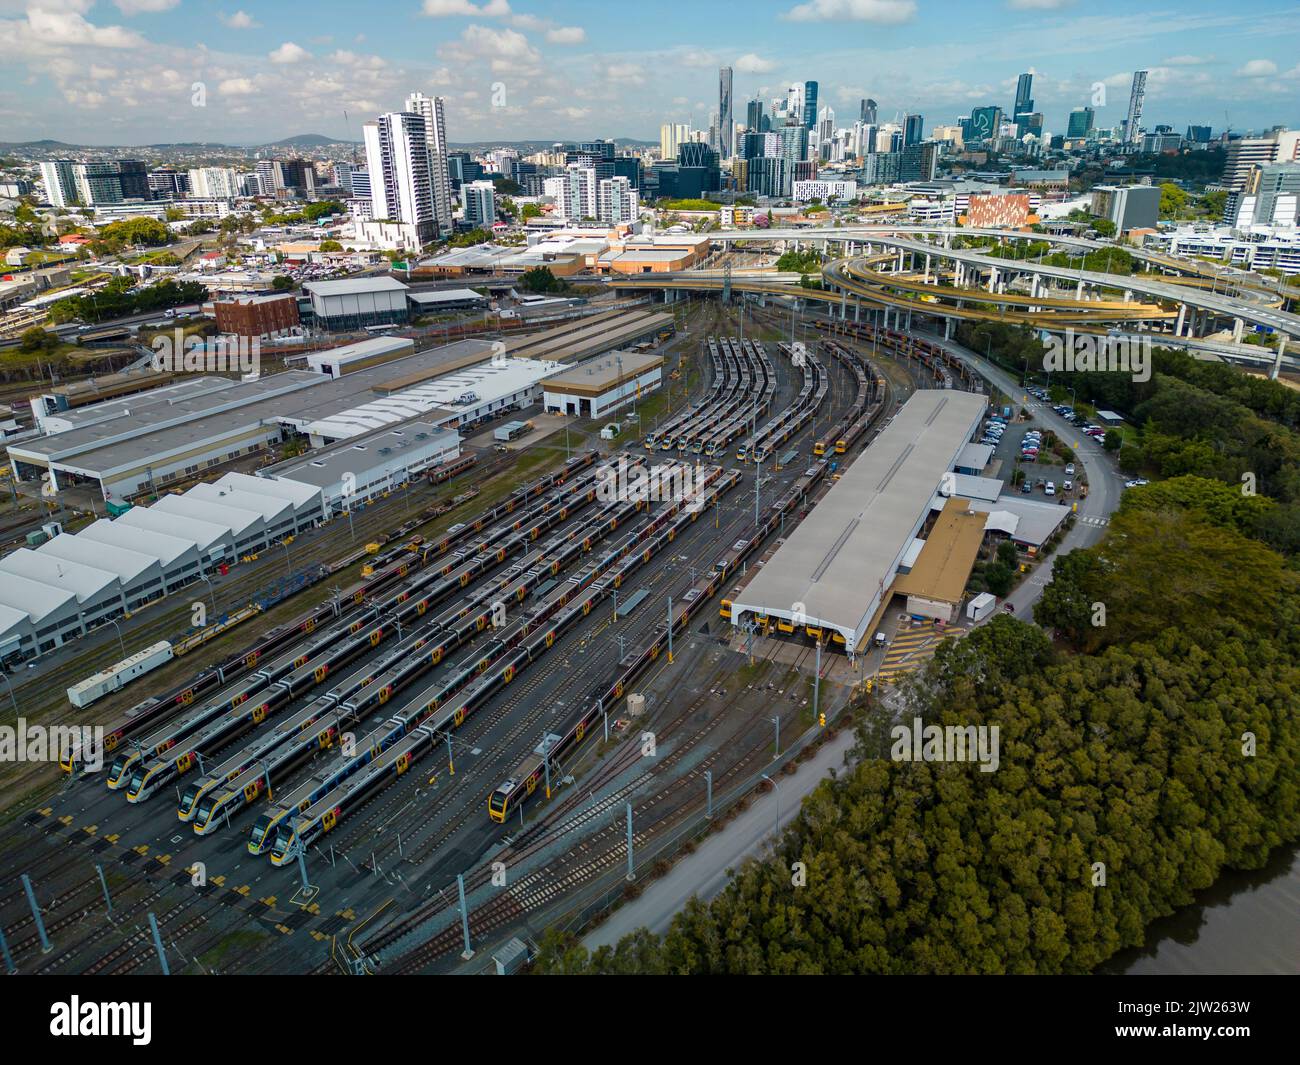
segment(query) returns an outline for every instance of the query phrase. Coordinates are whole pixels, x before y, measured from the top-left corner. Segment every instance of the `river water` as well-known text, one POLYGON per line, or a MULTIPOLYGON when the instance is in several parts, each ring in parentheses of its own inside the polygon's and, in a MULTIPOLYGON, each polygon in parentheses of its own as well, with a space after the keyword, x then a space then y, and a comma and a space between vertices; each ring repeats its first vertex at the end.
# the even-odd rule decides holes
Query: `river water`
POLYGON ((1120 952, 1097 970, 1105 974, 1160 975, 1187 975, 1300 974, 1300 843, 1278 848, 1264 868, 1253 872, 1226 872, 1209 888, 1197 894, 1196 902, 1150 925, 1145 947, 1120 952))

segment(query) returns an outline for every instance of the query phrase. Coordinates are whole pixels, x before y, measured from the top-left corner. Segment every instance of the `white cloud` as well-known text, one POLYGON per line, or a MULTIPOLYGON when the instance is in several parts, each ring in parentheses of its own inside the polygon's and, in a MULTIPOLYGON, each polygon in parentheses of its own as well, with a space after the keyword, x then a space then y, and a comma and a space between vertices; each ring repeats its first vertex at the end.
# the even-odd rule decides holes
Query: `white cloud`
POLYGON ((706 68, 720 65, 720 60, 714 52, 693 50, 685 53, 678 58, 680 65, 693 68, 706 68))
POLYGON ((1237 76, 1242 77, 1254 78, 1274 76, 1277 72, 1277 66, 1273 61, 1265 59, 1251 59, 1236 71, 1237 76))
POLYGON ((386 61, 378 55, 365 55, 346 50, 340 49, 331 54, 330 60, 341 65, 356 68, 383 69, 386 65, 386 61))
POLYGON ((26 21, 17 20, 0 24, 0 38, 7 36, 12 50, 19 53, 45 52, 52 48, 69 47, 93 47, 119 49, 142 47, 147 41, 137 33, 120 26, 97 26, 89 22, 69 4, 69 10, 54 10, 32 7, 26 11, 26 21))
POLYGON ((546 39, 549 43, 558 44, 576 44, 583 43, 586 39, 585 29, 581 27, 557 27, 546 32, 546 39))
POLYGON ((240 30, 257 28, 261 25, 254 20, 252 16, 242 10, 238 10, 231 15, 219 14, 218 19, 230 29, 240 30))
POLYGON ((291 64, 299 62, 310 57, 310 53, 293 42, 286 42, 269 54, 269 59, 273 62, 279 64, 291 64))
POLYGON ((241 77, 226 79, 220 82, 217 87, 220 94, 226 96, 252 95, 257 89, 252 79, 241 77))
POLYGON ((863 21, 891 25, 900 24, 911 20, 917 11, 915 0, 810 0, 791 9, 782 17, 791 21, 863 21))
POLYGON ((508 28, 498 30, 476 24, 467 27, 460 38, 443 46, 439 51, 449 61, 470 67, 487 60, 493 73, 504 73, 524 77, 541 69, 541 56, 522 33, 508 28))
POLYGON ((1192 55, 1180 55, 1167 58, 1162 63, 1167 66, 1190 66, 1206 64, 1212 61, 1211 57, 1207 57, 1192 55))
POLYGON ((746 53, 738 58, 734 64, 735 69, 743 73, 757 74, 770 72, 777 66, 773 61, 765 59, 753 53, 746 53))
POLYGON ((116 6, 127 16, 144 13, 156 13, 166 11, 178 6, 181 0, 114 0, 116 6))
POLYGON ((425 16, 435 18, 464 16, 502 17, 510 15, 510 6, 507 0, 489 0, 479 7, 467 0, 424 0, 422 9, 425 16))
POLYGON ((630 63, 609 63, 604 66, 602 73, 607 80, 618 83, 633 85, 642 85, 645 81, 644 71, 639 65, 630 63))
POLYGON ((1015 10, 1057 10, 1069 6, 1075 0, 1008 0, 1008 6, 1015 10))

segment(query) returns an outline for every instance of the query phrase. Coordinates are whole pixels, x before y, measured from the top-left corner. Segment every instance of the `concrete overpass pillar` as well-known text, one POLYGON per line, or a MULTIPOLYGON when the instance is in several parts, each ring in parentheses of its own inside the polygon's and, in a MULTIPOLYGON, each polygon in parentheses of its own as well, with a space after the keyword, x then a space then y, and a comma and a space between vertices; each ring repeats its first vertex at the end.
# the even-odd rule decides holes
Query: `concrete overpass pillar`
POLYGON ((1277 380, 1279 376, 1282 365, 1283 356, 1287 346, 1288 338, 1282 335, 1279 340, 1278 348, 1275 360, 1272 368, 1270 372, 1270 379, 1277 380))
POLYGON ((924 275, 923 279, 926 284, 929 284, 930 280, 931 256, 927 253, 924 258, 924 275))
POLYGON ((954 320, 950 317, 945 318, 944 337, 945 340, 950 340, 952 336, 954 320))
POLYGON ((900 249, 898 250, 897 269, 901 274, 904 268, 904 250, 900 249))
POLYGON ((842 289, 841 294, 840 317, 841 321, 846 320, 847 294, 842 289))
POLYGON ((854 322, 857 323, 860 321, 861 304, 861 299, 855 299, 855 307, 854 322))
POLYGON ((1180 304, 1174 330, 1174 335, 1180 338, 1183 334, 1183 330, 1186 317, 1186 312, 1187 308, 1185 304, 1180 304))
POLYGON ((1233 329, 1233 342, 1239 344, 1242 342, 1244 327, 1244 320, 1240 318, 1235 318, 1233 329))
POLYGON ((1133 291, 1129 289, 1124 289, 1124 301, 1125 303, 1133 301, 1133 291))
POLYGON ((988 290, 990 293, 994 293, 998 291, 997 286, 998 285, 999 273, 997 269, 993 268, 990 273, 990 276, 988 284, 988 290))
POLYGON ((1076 300, 1081 300, 1084 298, 1085 284, 1083 280, 1079 280, 1076 287, 1076 294, 1075 296, 1076 300))
POLYGON ((912 327, 912 312, 910 309, 907 311, 906 322, 906 331, 910 332, 912 327))

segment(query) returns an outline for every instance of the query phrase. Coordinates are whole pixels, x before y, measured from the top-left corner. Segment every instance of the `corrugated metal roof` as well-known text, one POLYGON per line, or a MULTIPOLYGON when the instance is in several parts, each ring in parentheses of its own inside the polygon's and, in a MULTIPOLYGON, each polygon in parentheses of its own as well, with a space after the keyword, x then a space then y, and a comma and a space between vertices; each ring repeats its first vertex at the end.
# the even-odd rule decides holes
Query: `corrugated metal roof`
POLYGON ((374 292, 407 292, 407 286, 394 278, 382 276, 323 281, 308 282, 302 287, 310 294, 325 297, 374 292))
POLYGON ((121 525, 117 520, 101 519, 75 534, 78 538, 101 544, 110 548, 124 548, 152 556, 157 559, 166 567, 170 567, 179 557, 197 548, 195 541, 138 526, 121 525))
POLYGON ((193 518, 214 524, 235 535, 236 540, 242 539, 242 534, 262 523, 261 514, 231 505, 210 502, 189 496, 165 495, 148 509, 152 511, 175 515, 184 519, 193 518))
POLYGON ((290 500, 265 494, 257 494, 229 487, 206 483, 194 486, 185 493, 185 497, 247 510, 258 514, 269 524, 278 523, 288 512, 293 510, 293 505, 290 500))
POLYGON ((287 499, 297 507, 301 508, 319 501, 320 495, 319 491, 307 486, 291 482, 286 482, 269 477, 254 476, 238 472, 229 472, 213 483, 220 487, 227 487, 250 493, 268 495, 274 498, 287 499))
POLYGON ((92 539, 82 539, 81 535, 62 534, 37 547, 38 553, 98 568, 115 574, 126 583, 134 581, 144 573, 159 565, 159 560, 139 551, 116 546, 107 551, 105 545, 92 539))
POLYGON ((194 543, 202 553, 206 554, 214 545, 231 537, 229 529, 219 524, 160 511, 155 507, 134 507, 115 521, 122 526, 143 528, 194 543))
POLYGON ((108 591, 116 590, 120 595, 120 581, 115 573, 76 562, 41 554, 23 547, 0 560, 0 571, 33 580, 54 588, 69 591, 76 595, 79 603, 90 602, 108 591))
POLYGON ((920 390, 914 393, 862 455, 855 459, 831 489, 734 601, 733 617, 745 611, 790 617, 802 612, 808 623, 833 627, 856 643, 865 635, 861 630, 876 612, 898 566, 925 517, 940 482, 979 423, 986 408, 986 397, 952 390, 920 390))
POLYGON ((0 580, 0 603, 27 614, 32 622, 37 625, 48 616, 70 605, 74 610, 77 596, 70 590, 45 584, 37 580, 15 574, 6 574, 5 579, 0 580))

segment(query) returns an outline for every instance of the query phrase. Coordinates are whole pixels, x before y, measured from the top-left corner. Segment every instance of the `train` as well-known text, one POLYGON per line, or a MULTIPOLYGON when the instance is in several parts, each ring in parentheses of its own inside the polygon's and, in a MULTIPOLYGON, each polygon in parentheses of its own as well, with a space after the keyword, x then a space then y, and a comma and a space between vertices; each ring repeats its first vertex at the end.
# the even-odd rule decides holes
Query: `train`
MULTIPOLYGON (((551 764, 551 775, 558 778, 559 767, 593 731, 604 715, 612 710, 667 648, 669 625, 667 621, 651 643, 611 680, 598 685, 580 704, 583 708, 576 717, 566 723, 559 739, 548 746, 544 754, 532 754, 492 792, 488 801, 488 817, 495 823, 503 823, 534 794, 545 778, 548 759, 551 764)), ((747 537, 736 542, 718 561, 712 571, 701 576, 680 600, 675 597, 671 625, 674 636, 683 635, 688 631, 690 623, 741 565, 760 548, 766 539, 781 528, 786 517, 796 510, 826 475, 828 465, 823 459, 809 467, 786 492, 767 508, 766 515, 747 537)))
MULTIPOLYGON (((274 866, 291 861, 299 849, 335 828, 347 814, 392 777, 404 774, 421 755, 450 736, 481 705, 515 679, 526 666, 550 650, 559 636, 619 587, 626 576, 673 540, 683 526, 697 519, 700 509, 681 499, 664 508, 654 519, 551 592, 540 605, 484 647, 477 650, 409 703, 406 709, 357 742, 355 755, 304 785, 258 819, 249 842, 250 853, 269 851, 274 866)), ((739 473, 711 467, 696 497, 728 491, 741 479, 739 473)))
POLYGON ((67 689, 68 700, 74 707, 84 708, 104 696, 120 689, 137 678, 159 667, 174 658, 172 644, 167 641, 160 641, 75 684, 67 689))

